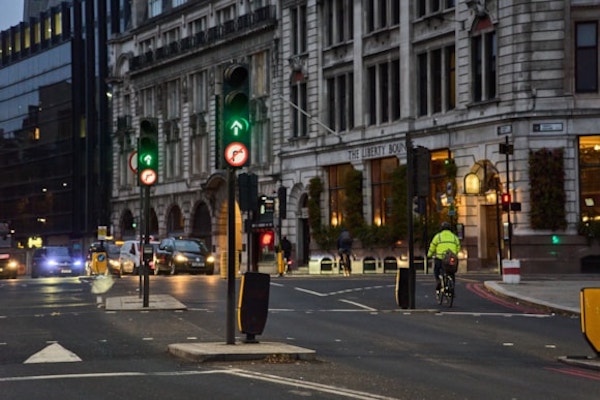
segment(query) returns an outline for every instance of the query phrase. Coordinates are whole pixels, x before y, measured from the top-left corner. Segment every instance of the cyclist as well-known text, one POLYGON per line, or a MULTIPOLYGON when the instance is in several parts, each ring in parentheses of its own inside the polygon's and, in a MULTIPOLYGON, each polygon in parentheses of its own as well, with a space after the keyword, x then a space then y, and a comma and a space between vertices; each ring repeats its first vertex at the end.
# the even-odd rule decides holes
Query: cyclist
POLYGON ((344 274, 346 276, 350 275, 351 269, 351 263, 350 258, 352 247, 353 240, 350 234, 346 228, 342 228, 341 232, 337 240, 338 251, 342 264, 343 262, 344 274))
MULTIPOLYGON (((434 259, 434 275, 436 283, 436 292, 439 292, 441 285, 440 275, 442 271, 442 261, 447 250, 450 250, 456 254, 458 254, 460 247, 460 240, 456 234, 451 231, 451 225, 447 222, 442 222, 440 231, 433 237, 428 250, 427 257, 434 259)), ((454 275, 454 273, 449 273, 449 275, 454 275)))

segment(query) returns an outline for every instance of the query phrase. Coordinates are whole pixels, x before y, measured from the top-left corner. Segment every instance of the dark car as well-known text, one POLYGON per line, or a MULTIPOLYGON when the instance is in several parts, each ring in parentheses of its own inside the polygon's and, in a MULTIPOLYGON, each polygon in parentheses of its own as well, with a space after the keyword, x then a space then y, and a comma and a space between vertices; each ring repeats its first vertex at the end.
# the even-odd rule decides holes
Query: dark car
POLYGON ((0 277, 5 278, 9 278, 16 279, 18 274, 19 264, 18 260, 14 258, 8 253, 4 253, 0 252, 0 277))
POLYGON ((198 239, 165 238, 161 241, 155 256, 154 270, 155 274, 159 274, 162 270, 170 274, 175 274, 179 272, 200 273, 204 273, 208 275, 214 274, 215 263, 215 259, 208 249, 204 242, 198 239))
POLYGON ((68 247, 64 246, 46 246, 35 250, 33 255, 31 275, 33 279, 42 276, 61 276, 68 275, 75 276, 82 275, 84 271, 84 265, 83 260, 76 257, 73 257, 68 247))

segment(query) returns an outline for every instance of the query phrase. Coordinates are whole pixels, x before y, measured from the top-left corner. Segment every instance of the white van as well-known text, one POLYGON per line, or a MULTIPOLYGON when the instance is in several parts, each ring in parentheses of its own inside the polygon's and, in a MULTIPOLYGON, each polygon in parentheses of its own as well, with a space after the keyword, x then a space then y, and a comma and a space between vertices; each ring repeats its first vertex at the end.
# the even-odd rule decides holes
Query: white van
MULTIPOLYGON (((121 247, 119 258, 119 262, 121 270, 121 274, 131 274, 138 275, 142 258, 141 249, 139 240, 128 240, 130 241, 125 241, 121 247)), ((153 247, 155 253, 158 246, 159 242, 151 241, 150 243, 153 247)), ((154 263, 154 256, 153 259, 150 263, 150 273, 153 273, 154 263)))
POLYGON ((140 244, 140 240, 128 240, 130 241, 125 241, 121 247, 119 258, 119 262, 122 274, 138 274, 141 259, 140 244))

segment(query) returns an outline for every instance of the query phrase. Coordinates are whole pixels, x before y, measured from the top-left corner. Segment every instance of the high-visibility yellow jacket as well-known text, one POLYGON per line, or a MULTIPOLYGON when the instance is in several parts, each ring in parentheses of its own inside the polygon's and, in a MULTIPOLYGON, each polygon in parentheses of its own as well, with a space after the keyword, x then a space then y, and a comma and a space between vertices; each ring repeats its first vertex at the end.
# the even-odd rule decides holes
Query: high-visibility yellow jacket
POLYGON ((460 247, 460 241, 458 237, 451 231, 446 229, 439 232, 434 236, 430 244, 428 252, 426 257, 430 258, 434 256, 439 259, 443 259, 445 253, 448 249, 452 250, 456 254, 458 254, 460 247))

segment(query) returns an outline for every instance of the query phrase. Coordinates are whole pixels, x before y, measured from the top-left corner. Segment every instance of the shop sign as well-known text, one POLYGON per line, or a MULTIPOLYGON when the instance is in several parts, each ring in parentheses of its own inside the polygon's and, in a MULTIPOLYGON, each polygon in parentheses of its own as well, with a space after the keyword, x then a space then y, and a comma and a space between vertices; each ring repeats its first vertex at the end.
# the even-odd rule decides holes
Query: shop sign
POLYGON ((371 145, 348 150, 348 161, 355 161, 363 159, 371 159, 382 158, 392 156, 396 156, 400 154, 406 154, 406 145, 404 141, 397 142, 382 144, 371 145))

